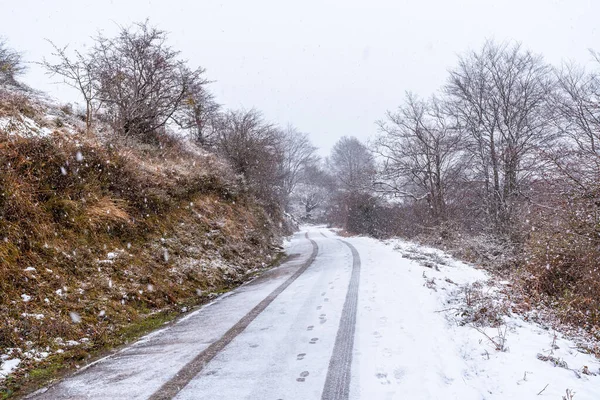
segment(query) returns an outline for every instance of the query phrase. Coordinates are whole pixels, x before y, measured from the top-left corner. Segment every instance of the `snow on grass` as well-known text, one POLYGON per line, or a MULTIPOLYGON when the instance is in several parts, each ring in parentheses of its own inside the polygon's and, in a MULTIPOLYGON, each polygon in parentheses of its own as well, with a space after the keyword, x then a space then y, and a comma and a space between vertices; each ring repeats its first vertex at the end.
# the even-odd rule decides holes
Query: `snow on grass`
POLYGON ((44 314, 27 313, 23 313, 20 315, 24 318, 33 318, 37 320, 41 320, 45 318, 44 314))
POLYGON ((4 379, 10 374, 18 367, 21 362, 21 360, 17 358, 11 359, 3 358, 6 356, 2 356, 1 358, 0 356, 0 382, 4 379))
POLYGON ((33 136, 44 137, 52 134, 54 130, 41 126, 32 119, 22 115, 18 117, 4 117, 0 118, 0 130, 4 131, 10 134, 15 134, 21 136, 33 136))
MULTIPOLYGON (((49 349, 43 350, 32 349, 25 351, 22 349, 10 348, 8 349, 3 349, 6 353, 0 356, 0 382, 1 382, 18 369, 23 359, 28 360, 40 361, 46 358, 50 355, 49 349)), ((32 345, 32 342, 27 342, 28 345, 32 345)))
POLYGON ((508 282, 495 282, 487 272, 456 260, 439 250, 413 244, 400 240, 379 241, 371 238, 354 237, 343 239, 354 245, 361 255, 362 265, 355 347, 356 361, 353 365, 353 397, 385 399, 407 398, 424 399, 562 399, 567 389, 575 394, 575 400, 600 400, 600 363, 598 359, 581 351, 575 340, 564 336, 512 313, 510 301, 500 295, 508 282))

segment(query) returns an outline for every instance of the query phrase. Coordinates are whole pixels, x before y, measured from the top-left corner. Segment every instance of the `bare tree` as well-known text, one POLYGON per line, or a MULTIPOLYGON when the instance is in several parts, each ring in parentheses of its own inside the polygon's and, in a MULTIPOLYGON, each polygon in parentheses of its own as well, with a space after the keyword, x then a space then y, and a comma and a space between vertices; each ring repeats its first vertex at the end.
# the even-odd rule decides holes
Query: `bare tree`
POLYGON ((192 138, 195 142, 204 147, 210 146, 218 124, 220 106, 215 100, 213 95, 206 88, 207 81, 203 80, 199 80, 191 84, 179 110, 174 115, 174 120, 180 127, 189 131, 192 138))
POLYGON ((0 85, 17 85, 18 83, 16 80, 17 76, 21 75, 25 70, 25 66, 21 54, 8 46, 6 39, 0 37, 0 85))
POLYGON ((375 150, 383 159, 381 178, 375 185, 384 193, 417 201, 426 200, 434 222, 439 223, 447 220, 447 196, 451 186, 456 185, 464 167, 461 136, 451 124, 439 100, 434 97, 428 102, 419 99, 409 93, 406 97, 405 104, 399 107, 397 112, 387 112, 387 120, 378 122, 381 134, 375 142, 375 150))
POLYGON ((338 206, 332 208, 330 217, 335 222, 351 232, 373 234, 377 224, 373 214, 378 202, 377 198, 373 195, 373 183, 376 171, 375 160, 368 148, 357 139, 353 137, 342 137, 334 146, 327 164, 336 182, 336 190, 333 195, 338 206))
POLYGON ((265 122, 261 114, 255 110, 243 111, 245 110, 225 112, 220 122, 215 140, 215 145, 217 152, 229 161, 237 173, 243 176, 254 193, 262 199, 270 203, 273 207, 281 205, 282 184, 281 165, 283 155, 281 141, 281 134, 274 125, 265 122))
POLYGON ((193 70, 187 67, 186 62, 179 58, 179 52, 174 50, 166 44, 167 36, 165 32, 153 27, 147 22, 135 24, 133 28, 123 28, 116 38, 107 38, 101 35, 95 38, 95 44, 92 54, 93 65, 99 100, 102 104, 102 108, 114 124, 116 129, 126 136, 132 135, 144 138, 166 125, 181 108, 193 89, 206 83, 203 77, 204 70, 200 68, 193 70))
POLYGON ((302 218, 310 220, 314 217, 314 211, 318 209, 323 210, 325 206, 330 199, 334 188, 333 178, 318 164, 314 163, 306 166, 303 170, 298 183, 294 189, 293 196, 302 207, 302 218))
MULTIPOLYGON (((564 138, 560 147, 556 148, 551 157, 553 163, 558 169, 558 175, 567 179, 580 190, 586 190, 598 184, 598 176, 600 176, 600 70, 589 72, 575 65, 564 65, 557 75, 559 89, 556 99, 557 110, 560 116, 557 125, 564 138)), ((600 59, 596 53, 592 53, 595 57, 599 68, 600 66, 600 59)))
POLYGON ((354 137, 349 137, 343 136, 334 146, 329 161, 329 165, 342 190, 359 192, 362 191, 371 191, 376 170, 374 157, 366 146, 354 137))
POLYGON ((539 151, 554 139, 553 130, 549 129, 551 125, 550 101, 554 87, 551 70, 541 57, 523 49, 520 44, 505 44, 499 45, 488 41, 479 52, 471 52, 460 58, 458 67, 451 71, 450 78, 445 90, 452 105, 451 109, 458 128, 464 131, 470 139, 467 147, 475 160, 472 179, 481 181, 483 185, 483 200, 491 223, 496 233, 509 234, 516 214, 517 201, 528 179, 535 173, 539 151))
POLYGON ((303 172, 309 167, 314 165, 319 160, 315 153, 317 148, 312 145, 307 134, 298 131, 289 124, 286 129, 282 133, 281 143, 283 156, 281 165, 282 183, 282 197, 285 203, 285 207, 287 208, 290 196, 298 184, 302 177, 303 172))
POLYGON ((65 84, 79 91, 83 98, 86 106, 86 129, 88 133, 92 126, 94 112, 99 105, 96 102, 98 95, 95 85, 94 65, 93 58, 76 50, 74 52, 74 56, 69 56, 67 52, 67 47, 60 48, 48 39, 48 41, 54 49, 53 56, 57 61, 53 63, 45 59, 40 63, 46 70, 49 75, 54 76, 60 76, 65 84))

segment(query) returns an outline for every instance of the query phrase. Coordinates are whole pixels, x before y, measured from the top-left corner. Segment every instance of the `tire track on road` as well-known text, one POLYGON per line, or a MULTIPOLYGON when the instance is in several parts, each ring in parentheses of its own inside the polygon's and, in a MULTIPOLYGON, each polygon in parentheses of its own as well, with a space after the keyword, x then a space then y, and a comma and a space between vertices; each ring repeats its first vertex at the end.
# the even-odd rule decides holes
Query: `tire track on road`
POLYGON ((349 396, 351 376, 352 357, 356 324, 357 309, 361 262, 359 254, 355 247, 346 241, 339 240, 350 248, 353 258, 352 272, 339 326, 335 342, 332 356, 330 360, 329 367, 321 400, 347 400, 349 396))
POLYGON ((211 360, 240 334, 245 330, 252 321, 274 301, 276 297, 280 294, 298 278, 312 264, 316 257, 319 249, 317 243, 309 237, 307 232, 305 237, 311 242, 313 249, 310 257, 298 270, 257 305, 247 314, 243 317, 218 340, 213 343, 182 368, 175 376, 168 381, 149 398, 149 400, 171 400, 195 377, 196 377, 211 360))

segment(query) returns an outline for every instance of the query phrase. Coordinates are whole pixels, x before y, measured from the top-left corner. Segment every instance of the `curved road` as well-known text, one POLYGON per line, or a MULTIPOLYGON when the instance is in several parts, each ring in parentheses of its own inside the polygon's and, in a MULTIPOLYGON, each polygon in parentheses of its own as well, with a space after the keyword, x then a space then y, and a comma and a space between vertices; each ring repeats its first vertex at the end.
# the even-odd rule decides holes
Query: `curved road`
POLYGON ((31 397, 35 399, 212 399, 303 399, 350 399, 352 367, 360 274, 360 255, 352 245, 332 236, 331 232, 315 228, 295 235, 287 251, 290 257, 287 262, 183 318, 174 325, 149 335, 136 343, 31 397))

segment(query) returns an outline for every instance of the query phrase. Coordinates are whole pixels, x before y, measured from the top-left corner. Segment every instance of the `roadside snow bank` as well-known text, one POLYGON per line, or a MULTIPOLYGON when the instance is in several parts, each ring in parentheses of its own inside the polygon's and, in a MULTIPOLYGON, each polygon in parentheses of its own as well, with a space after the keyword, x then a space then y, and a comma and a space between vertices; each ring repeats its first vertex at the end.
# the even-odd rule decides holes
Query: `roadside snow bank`
POLYGON ((573 392, 577 400, 596 400, 600 398, 600 361, 582 351, 575 341, 535 323, 526 320, 511 311, 510 299, 505 296, 508 282, 493 280, 488 273, 456 260, 441 251, 397 240, 383 242, 369 238, 343 238, 358 248, 362 261, 361 283, 355 351, 359 360, 353 368, 353 374, 360 382, 353 389, 360 392, 358 398, 394 399, 399 398, 440 399, 559 399, 573 392))

